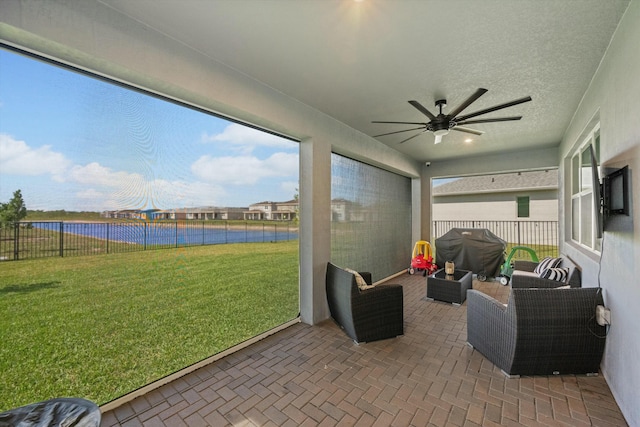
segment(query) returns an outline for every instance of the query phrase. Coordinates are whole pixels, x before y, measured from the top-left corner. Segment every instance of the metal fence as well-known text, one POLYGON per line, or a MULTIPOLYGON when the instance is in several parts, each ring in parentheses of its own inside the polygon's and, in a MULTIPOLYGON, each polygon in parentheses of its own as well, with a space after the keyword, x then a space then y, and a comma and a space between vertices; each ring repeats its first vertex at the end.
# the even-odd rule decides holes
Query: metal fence
POLYGON ((433 239, 438 238, 453 228, 482 228, 487 229, 499 237, 507 242, 508 248, 519 245, 530 247, 535 250, 539 258, 546 256, 558 256, 558 221, 496 221, 474 220, 461 220, 459 221, 433 221, 433 239))
POLYGON ((7 224, 0 228, 0 261, 32 258, 59 257, 115 253, 177 247, 233 243, 272 242, 298 239, 298 227, 290 223, 244 223, 220 221, 189 221, 166 221, 150 222, 142 221, 120 222, 37 222, 19 222, 7 224))

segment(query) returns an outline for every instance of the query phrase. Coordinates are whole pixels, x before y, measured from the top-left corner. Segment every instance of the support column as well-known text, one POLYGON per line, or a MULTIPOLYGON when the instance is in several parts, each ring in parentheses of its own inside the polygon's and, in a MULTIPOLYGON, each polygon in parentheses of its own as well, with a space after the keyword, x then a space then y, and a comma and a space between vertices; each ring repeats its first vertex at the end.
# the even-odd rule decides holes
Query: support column
POLYGON ((300 143, 300 231, 299 235, 300 249, 300 302, 301 320, 308 324, 315 324, 329 318, 329 312, 326 300, 325 284, 326 264, 330 258, 330 249, 331 231, 330 227, 331 211, 331 146, 327 143, 322 143, 317 140, 306 139, 300 143))

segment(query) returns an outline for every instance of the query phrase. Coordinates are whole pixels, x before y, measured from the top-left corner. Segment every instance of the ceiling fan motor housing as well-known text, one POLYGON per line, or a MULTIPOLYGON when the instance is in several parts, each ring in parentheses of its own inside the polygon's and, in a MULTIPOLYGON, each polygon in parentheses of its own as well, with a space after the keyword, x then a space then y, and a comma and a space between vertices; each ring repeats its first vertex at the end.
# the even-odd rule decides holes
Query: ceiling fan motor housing
POLYGON ((434 102, 437 109, 439 107, 439 114, 435 119, 428 123, 426 127, 428 131, 430 131, 440 135, 446 135, 450 129, 456 125, 455 121, 449 119, 442 111, 443 107, 447 105, 446 99, 440 99, 434 102))
POLYGON ((427 124, 426 128, 427 130, 436 133, 434 132, 441 131, 448 131, 453 128, 456 124, 453 120, 448 120, 445 118, 442 120, 436 120, 431 122, 427 124))

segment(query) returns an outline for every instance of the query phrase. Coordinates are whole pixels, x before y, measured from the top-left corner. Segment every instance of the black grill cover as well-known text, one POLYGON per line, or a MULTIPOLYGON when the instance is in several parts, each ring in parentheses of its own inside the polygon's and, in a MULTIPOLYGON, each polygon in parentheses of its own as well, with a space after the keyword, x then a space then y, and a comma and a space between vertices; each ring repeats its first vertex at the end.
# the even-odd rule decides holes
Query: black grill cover
POLYGON ((465 228, 454 228, 435 240, 436 252, 436 264, 443 268, 446 261, 453 261, 456 269, 469 270, 476 274, 495 277, 499 275, 501 267, 504 262, 504 255, 506 248, 506 242, 487 229, 465 228))

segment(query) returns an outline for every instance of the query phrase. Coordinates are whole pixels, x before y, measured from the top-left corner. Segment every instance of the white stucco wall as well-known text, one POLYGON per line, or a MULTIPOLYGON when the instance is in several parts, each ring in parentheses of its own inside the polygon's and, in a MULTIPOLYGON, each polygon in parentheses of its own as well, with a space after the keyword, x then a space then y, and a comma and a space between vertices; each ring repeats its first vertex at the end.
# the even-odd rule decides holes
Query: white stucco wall
POLYGON ((558 199, 555 200, 532 200, 530 207, 530 220, 549 221, 558 221, 558 199))
POLYGON ((558 218, 557 214, 558 210, 557 201, 545 200, 531 200, 530 205, 530 216, 527 218, 517 218, 517 202, 511 201, 479 202, 441 203, 433 204, 433 220, 479 220, 502 221, 556 221, 558 218))
POLYGON ((477 220, 491 220, 504 221, 513 219, 515 202, 511 201, 496 201, 494 202, 470 202, 448 203, 434 203, 432 206, 432 220, 437 221, 477 220))
POLYGON ((629 425, 640 426, 640 334, 640 313, 638 306, 640 299, 640 194, 640 101, 640 0, 632 1, 614 36, 605 56, 566 133, 561 146, 560 155, 561 172, 560 187, 561 197, 560 216, 566 220, 561 225, 561 232, 565 237, 562 250, 581 266, 584 286, 597 286, 599 280, 603 291, 605 303, 611 310, 612 324, 607 335, 605 354, 601 369, 629 425), (631 170, 632 206, 633 229, 624 231, 606 231, 604 235, 602 257, 579 247, 570 241, 570 195, 567 187, 570 165, 565 159, 579 141, 582 134, 599 117, 601 128, 601 143, 600 160, 605 167, 620 167, 628 164, 631 170))

